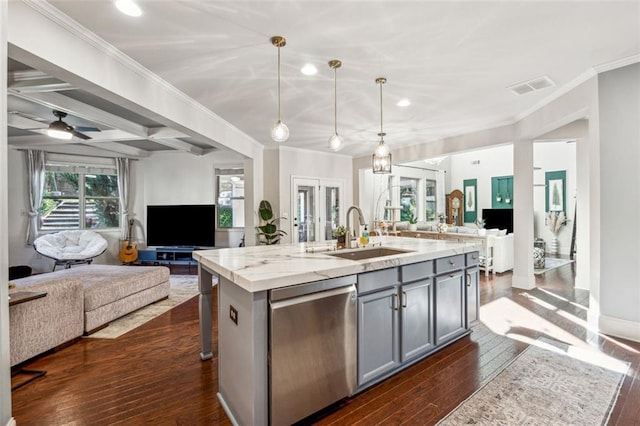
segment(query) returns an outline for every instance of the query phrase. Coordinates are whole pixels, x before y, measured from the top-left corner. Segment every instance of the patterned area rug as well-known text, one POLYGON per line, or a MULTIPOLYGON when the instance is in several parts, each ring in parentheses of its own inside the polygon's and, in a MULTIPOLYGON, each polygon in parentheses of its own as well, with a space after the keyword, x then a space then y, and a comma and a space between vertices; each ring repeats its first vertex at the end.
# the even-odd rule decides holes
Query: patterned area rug
POLYGON ((508 366, 437 424, 442 425, 598 425, 606 424, 611 409, 614 405, 629 364, 614 359, 593 350, 579 348, 545 338, 541 338, 528 348, 508 366))
POLYGON ((541 274, 553 269, 563 266, 570 263, 574 263, 574 260, 554 258, 545 258, 545 268, 538 269, 534 269, 534 274, 541 274))
POLYGON ((97 332, 85 337, 91 338, 114 339, 132 330, 188 300, 198 294, 197 276, 193 275, 170 275, 170 291, 168 299, 162 300, 142 308, 124 316, 110 323, 109 326, 97 332))

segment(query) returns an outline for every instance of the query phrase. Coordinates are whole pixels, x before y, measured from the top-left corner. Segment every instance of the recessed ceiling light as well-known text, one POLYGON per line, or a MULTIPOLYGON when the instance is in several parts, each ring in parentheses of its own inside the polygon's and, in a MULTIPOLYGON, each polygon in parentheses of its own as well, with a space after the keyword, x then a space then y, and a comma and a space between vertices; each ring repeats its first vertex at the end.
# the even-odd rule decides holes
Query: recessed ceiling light
POLYGON ((307 63, 301 68, 301 72, 305 75, 316 75, 318 70, 317 69, 313 64, 307 63))
POLYGON ((123 13, 129 16, 138 17, 142 15, 142 11, 138 5, 132 0, 116 0, 115 3, 116 7, 123 13))
POLYGON ((397 106, 400 107, 406 107, 410 105, 412 105, 411 104, 410 100, 406 99, 401 99, 401 100, 397 102, 397 106))

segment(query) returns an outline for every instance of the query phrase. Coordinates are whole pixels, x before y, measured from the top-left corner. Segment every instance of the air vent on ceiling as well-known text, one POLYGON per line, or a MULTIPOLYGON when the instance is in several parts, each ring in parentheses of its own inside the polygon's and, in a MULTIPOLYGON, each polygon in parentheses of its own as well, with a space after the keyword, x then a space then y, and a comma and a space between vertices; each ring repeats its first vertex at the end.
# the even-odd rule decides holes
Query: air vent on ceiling
POLYGON ((543 76, 528 81, 520 83, 507 87, 507 88, 517 95, 521 95, 535 91, 554 86, 556 84, 547 76, 543 76))

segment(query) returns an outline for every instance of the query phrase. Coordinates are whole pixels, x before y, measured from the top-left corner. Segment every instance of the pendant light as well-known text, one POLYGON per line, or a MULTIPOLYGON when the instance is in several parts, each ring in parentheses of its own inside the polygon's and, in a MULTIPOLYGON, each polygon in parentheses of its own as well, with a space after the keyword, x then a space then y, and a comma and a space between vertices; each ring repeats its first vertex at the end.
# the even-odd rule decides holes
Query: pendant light
POLYGON ((271 136, 274 141, 279 142, 286 142, 289 137, 289 130, 287 126, 281 121, 281 111, 280 88, 280 48, 286 46, 286 38, 279 36, 273 36, 271 40, 272 45, 278 48, 278 66, 277 70, 278 82, 278 120, 272 127, 271 132, 271 136))
POLYGON ((337 68, 341 67, 341 60, 332 60, 328 62, 330 68, 334 69, 334 131, 333 135, 329 138, 328 143, 329 148, 333 151, 336 152, 342 149, 344 144, 343 138, 337 134, 337 68))
POLYGON ((380 84, 380 133, 378 133, 380 140, 376 148, 372 157, 372 165, 373 173, 378 174, 391 174, 391 154, 387 146, 385 145, 383 137, 386 135, 383 131, 383 120, 382 97, 382 85, 387 82, 386 78, 380 77, 375 80, 376 84, 380 84))

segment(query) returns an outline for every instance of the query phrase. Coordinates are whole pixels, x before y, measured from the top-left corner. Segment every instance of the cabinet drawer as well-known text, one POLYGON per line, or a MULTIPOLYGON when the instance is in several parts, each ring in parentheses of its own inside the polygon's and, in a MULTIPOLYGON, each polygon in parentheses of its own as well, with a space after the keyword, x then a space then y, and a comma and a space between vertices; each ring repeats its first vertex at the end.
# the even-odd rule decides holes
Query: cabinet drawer
POLYGON ((466 265, 469 266, 474 266, 479 264, 479 252, 474 252, 470 253, 466 253, 466 265))
POLYGON ((440 274, 461 269, 465 267, 465 254, 460 254, 462 255, 457 255, 439 259, 436 259, 436 273, 440 274))
POLYGON ((411 282, 432 276, 434 274, 433 267, 433 261, 420 262, 422 263, 406 265, 401 267, 401 278, 403 283, 411 282))
POLYGON ((358 293, 361 294, 385 288, 396 285, 400 283, 399 276, 399 268, 390 268, 381 270, 364 273, 358 275, 358 293))

